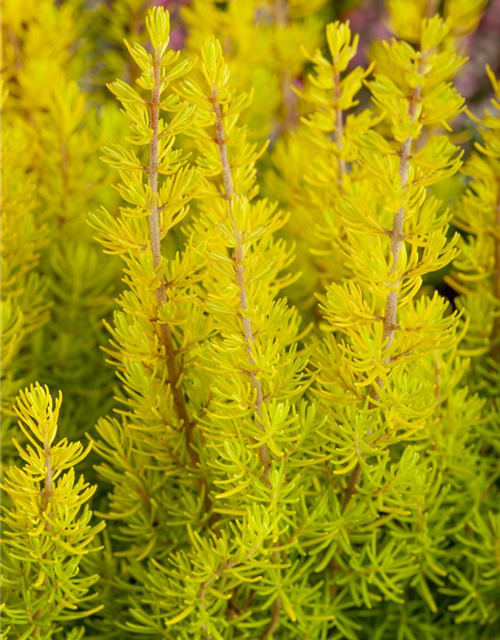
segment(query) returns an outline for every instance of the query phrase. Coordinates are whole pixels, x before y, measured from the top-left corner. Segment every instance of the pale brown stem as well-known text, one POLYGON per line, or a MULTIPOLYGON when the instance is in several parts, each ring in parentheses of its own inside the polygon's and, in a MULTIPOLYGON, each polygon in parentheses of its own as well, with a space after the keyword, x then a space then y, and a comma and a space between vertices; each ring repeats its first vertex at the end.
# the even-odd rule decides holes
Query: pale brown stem
MULTIPOLYGON (((213 573, 201 586, 199 594, 199 598, 202 603, 202 607, 206 609, 206 605, 204 601, 206 596, 206 590, 216 579, 226 571, 235 568, 251 559, 257 552, 260 546, 256 546, 240 561, 225 562, 217 569, 213 573)), ((201 629, 205 634, 207 630, 205 624, 201 629)))
MULTIPOLYGON (((159 136, 159 125, 161 82, 161 61, 159 51, 156 51, 153 66, 154 84, 150 106, 150 127, 152 131, 152 136, 150 144, 149 183, 153 196, 150 214, 148 218, 150 245, 153 258, 153 266, 156 271, 161 263, 161 237, 159 219, 158 192, 159 136)), ((183 392, 179 383, 179 371, 176 360, 176 351, 171 328, 167 323, 158 323, 164 349, 169 382, 177 417, 183 426, 188 454, 195 469, 199 467, 199 456, 194 446, 193 427, 189 417, 183 392)), ((157 306, 159 311, 166 302, 166 290, 163 277, 156 291, 157 306)))
POLYGON ((426 7, 426 17, 430 18, 434 16, 434 15, 438 13, 440 2, 440 0, 427 0, 426 7))
MULTIPOLYGON (((50 508, 49 504, 53 489, 51 458, 50 453, 50 444, 46 439, 44 446, 44 451, 46 471, 45 482, 42 498, 42 503, 43 511, 50 513, 50 508)), ((50 525, 47 521, 45 528, 46 531, 50 531, 50 525)))
POLYGON ((273 602, 271 616, 271 620, 267 628, 262 637, 263 640, 269 637, 274 631, 278 625, 281 608, 281 602, 279 598, 276 598, 273 602))
POLYGON ((255 546, 242 560, 229 562, 225 562, 217 569, 213 572, 212 576, 205 581, 201 586, 199 596, 200 600, 205 600, 206 589, 213 583, 216 578, 226 571, 236 567, 249 560, 258 552, 259 546, 255 546))
MULTIPOLYGON (((399 294, 400 280, 395 284, 395 289, 389 292, 386 299, 385 310, 383 324, 383 340, 385 343, 384 349, 387 350, 392 344, 397 324, 397 315, 399 294)), ((404 209, 402 206, 395 214, 393 220, 393 225, 390 235, 391 244, 392 264, 389 273, 391 273, 396 267, 403 244, 404 240, 404 209)), ((412 148, 412 139, 410 136, 402 145, 401 152, 399 173, 402 187, 405 188, 408 179, 409 165, 412 148)), ((420 98, 420 87, 416 87, 412 92, 410 100, 409 111, 412 122, 415 118, 418 101, 420 98)), ((376 381, 379 388, 383 385, 383 381, 378 377, 376 381)))
POLYGON ((348 485, 345 492, 341 511, 344 512, 352 496, 356 490, 356 485, 358 485, 361 479, 362 471, 360 464, 358 463, 351 474, 349 478, 348 485))
MULTIPOLYGON (((216 117, 215 122, 216 136, 222 167, 223 182, 236 244, 234 259, 235 276, 238 289, 241 313, 240 317, 248 361, 251 366, 250 377, 256 397, 255 408, 258 419, 257 424, 261 430, 265 431, 262 421, 261 407, 264 401, 261 381, 253 369, 255 363, 252 354, 252 348, 255 341, 251 321, 248 317, 248 297, 245 276, 244 257, 244 250, 241 231, 237 228, 232 209, 232 198, 235 194, 234 186, 227 151, 223 120, 220 105, 217 100, 215 88, 212 95, 213 109, 216 117)), ((264 472, 264 479, 266 486, 270 488, 269 478, 270 466, 268 447, 264 444, 259 449, 259 459, 264 472)))
MULTIPOLYGON (((42 510, 44 514, 49 515, 50 513, 50 500, 53 490, 53 474, 50 451, 50 445, 47 439, 44 442, 44 454, 46 471, 43 490, 41 491, 42 497, 42 510)), ((32 621, 35 622, 41 617, 44 609, 40 608, 33 615, 32 621)), ((32 637, 37 638, 40 632, 40 627, 35 626, 32 632, 32 637)), ((44 529, 46 532, 50 533, 51 529, 50 523, 46 521, 44 529)), ((42 591, 36 589, 35 593, 36 597, 42 596, 42 591)), ((42 560, 45 560, 47 554, 42 554, 42 560)), ((45 585, 46 581, 46 577, 45 575, 42 585, 45 585)))
MULTIPOLYGON (((239 562, 225 562, 221 567, 213 572, 212 576, 205 581, 201 586, 199 594, 199 599, 203 602, 205 600, 207 588, 214 582, 214 580, 226 571, 239 565, 239 562)), ((201 606, 205 606, 204 604, 201 606)))
MULTIPOLYGON (((260 430, 264 432, 261 407, 264 401, 261 381, 253 369, 255 363, 252 354, 252 348, 255 342, 251 321, 248 317, 248 298, 245 277, 243 238, 234 218, 232 207, 232 198, 236 195, 229 162, 222 114, 220 105, 218 101, 215 87, 212 92, 212 102, 215 119, 216 138, 220 155, 224 188, 235 239, 236 243, 234 259, 234 267, 236 280, 238 288, 240 305, 240 316, 248 361, 251 367, 250 378, 256 396, 255 409, 257 416, 257 423, 260 430)), ((267 445, 263 444, 259 447, 258 454, 263 473, 264 482, 267 488, 271 489, 269 478, 271 463, 267 445)), ((270 623, 262 637, 267 638, 278 625, 281 603, 278 596, 273 602, 270 623)), ((275 551, 272 556, 279 558, 279 552, 275 551)))
MULTIPOLYGON (((337 164, 337 169, 338 175, 337 180, 341 194, 344 194, 343 181, 343 177, 346 173, 347 169, 346 164, 342 157, 343 144, 342 140, 344 129, 343 113, 340 107, 341 89, 341 81, 340 72, 334 68, 333 77, 333 82, 334 86, 333 93, 333 99, 335 116, 334 129, 334 140, 338 151, 337 164)), ((356 485, 359 481, 361 476, 361 468, 358 464, 349 479, 348 485, 345 492, 343 502, 341 509, 344 510, 352 495, 356 485)), ((332 583, 329 588, 330 598, 333 598, 336 590, 333 580, 336 570, 336 561, 333 557, 330 563, 330 576, 332 583)), ((344 230, 341 237, 343 241, 347 238, 344 230)))
POLYGON ((275 0, 273 7, 274 9, 274 17, 275 23, 278 27, 282 27, 286 25, 288 21, 289 17, 289 10, 288 3, 284 0, 275 0))
MULTIPOLYGON (((397 324, 397 317, 400 281, 395 284, 394 289, 388 293, 385 303, 385 310, 383 322, 383 343, 385 352, 392 344, 397 324)), ((390 244, 392 263, 389 274, 395 269, 404 241, 404 208, 402 207, 394 214, 392 230, 390 232, 390 244)), ((409 166, 412 150, 413 137, 408 137, 401 147, 399 173, 402 187, 405 188, 408 178, 409 166)), ((359 462, 351 474, 344 497, 342 510, 345 510, 361 479, 362 472, 359 462)), ((413 122, 416 116, 421 94, 421 87, 417 86, 411 92, 409 101, 408 112, 413 122)), ((378 376, 370 390, 370 397, 376 402, 380 401, 378 390, 382 388, 385 382, 378 376)), ((424 67, 424 58, 419 65, 419 73, 424 67)))
POLYGON ((340 76, 339 71, 334 71, 334 94, 335 116, 335 127, 334 132, 335 142, 339 152, 338 163, 338 182, 342 189, 342 183, 343 177, 346 172, 346 164, 341 155, 343 146, 342 141, 344 125, 343 120, 343 114, 339 102, 341 97, 340 76))

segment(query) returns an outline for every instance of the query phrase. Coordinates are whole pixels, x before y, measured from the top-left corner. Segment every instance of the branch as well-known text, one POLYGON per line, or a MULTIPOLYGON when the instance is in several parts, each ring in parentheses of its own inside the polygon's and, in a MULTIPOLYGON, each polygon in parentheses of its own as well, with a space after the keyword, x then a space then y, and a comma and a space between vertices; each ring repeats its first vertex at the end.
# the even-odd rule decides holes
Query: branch
MULTIPOLYGON (((396 288, 389 292, 386 298, 383 325, 383 343, 385 352, 392 344, 395 332, 398 326, 397 319, 400 280, 397 281, 396 288)), ((390 232, 390 244, 392 259, 392 265, 389 274, 395 269, 404 241, 404 207, 402 205, 394 215, 392 228, 390 232)), ((409 136, 402 144, 400 158, 399 172, 402 188, 406 187, 408 179, 409 166, 412 150, 413 137, 409 136)), ((361 479, 362 471, 360 464, 358 463, 350 476, 341 511, 345 510, 361 479)), ((416 86, 412 91, 409 99, 408 112, 413 122, 416 118, 417 109, 421 96, 421 86, 416 86)), ((369 397, 377 402, 381 401, 377 390, 383 388, 384 382, 378 375, 370 390, 369 397)), ((417 72, 421 73, 425 63, 425 59, 421 58, 417 72)), ((370 430, 367 435, 371 434, 370 430)))
MULTIPOLYGON (((236 195, 228 157, 223 118, 220 105, 217 100, 217 92, 214 86, 212 93, 212 103, 215 117, 216 140, 218 145, 222 168, 222 174, 226 198, 236 243, 234 261, 234 268, 239 294, 241 312, 240 317, 248 361, 251 367, 250 376, 253 388, 256 394, 255 410, 257 415, 257 423, 260 430, 266 432, 262 422, 262 416, 261 407, 264 401, 262 385, 253 368, 255 364, 252 354, 252 348, 255 343, 255 339, 250 319, 248 315, 248 298, 245 278, 244 257, 244 251, 241 232, 238 228, 234 216, 232 206, 232 198, 236 195)), ((258 453, 260 462, 263 469, 263 477, 265 486, 271 490, 269 478, 271 466, 268 447, 265 443, 259 447, 258 453)), ((277 596, 272 605, 271 621, 262 638, 267 638, 277 626, 281 607, 281 600, 277 596)), ((274 557, 279 558, 279 551, 274 551, 274 557)))
POLYGON ((334 92, 335 116, 335 125, 334 134, 335 142, 339 152, 338 161, 338 182, 342 193, 343 190, 342 185, 343 177, 346 172, 346 162, 341 158, 342 148, 342 140, 344 124, 343 121, 343 113, 339 105, 341 94, 340 74, 338 71, 334 71, 334 92))
MULTIPOLYGON (((45 476, 44 487, 41 492, 42 498, 42 511, 48 515, 50 514, 50 499, 52 495, 53 487, 53 474, 51 462, 50 448, 50 444, 47 438, 44 438, 44 452, 46 472, 45 476)), ((32 618, 32 622, 37 622, 44 613, 42 606, 34 614, 32 618)), ((35 626, 32 633, 32 637, 37 638, 40 632, 40 626, 35 626)), ((50 522, 46 521, 44 529, 49 534, 51 530, 50 522)), ((37 588, 35 591, 35 597, 40 597, 43 592, 37 588)), ((41 586, 45 586, 47 579, 47 574, 45 573, 41 586)), ((41 560, 46 560, 46 553, 42 553, 41 560)))
POLYGON ((288 3, 284 0, 274 0, 273 6, 274 18, 275 25, 279 27, 285 27, 289 20, 289 8, 288 3))
MULTIPOLYGON (((261 407, 264 401, 261 381, 257 376, 253 368, 255 364, 252 354, 252 348, 255 343, 255 339, 250 319, 248 315, 248 299, 245 276, 244 257, 244 251, 241 231, 238 228, 233 214, 232 199, 235 195, 234 185, 230 166, 228 158, 223 119, 220 105, 217 101, 217 93, 214 87, 212 94, 212 103, 215 116, 216 140, 218 145, 222 168, 222 174, 225 192, 225 197, 227 201, 236 245, 235 249, 234 266, 236 281, 238 288, 241 312, 239 316, 241 321, 248 361, 251 366, 250 376, 253 388, 256 394, 255 410, 258 418, 257 422, 261 431, 265 431, 262 421, 261 407)), ((264 480, 266 487, 270 488, 269 478, 270 466, 268 446, 264 444, 259 449, 259 458, 264 471, 264 480)))
MULTIPOLYGON (((150 127, 153 133, 150 145, 149 184, 153 194, 151 212, 148 218, 150 246, 153 257, 153 266, 156 271, 161 263, 161 235, 159 221, 158 194, 159 135, 160 92, 161 86, 161 53, 156 49, 153 68, 154 83, 151 102, 149 106, 150 114, 150 127)), ((170 325, 157 322, 165 352, 168 379, 173 397, 176 414, 184 429, 187 450, 192 463, 195 469, 200 467, 200 461, 198 453, 194 447, 193 425, 189 417, 183 392, 179 383, 180 375, 176 360, 176 351, 170 325)), ((166 290, 164 280, 161 279, 156 295, 158 312, 166 301, 166 290)))

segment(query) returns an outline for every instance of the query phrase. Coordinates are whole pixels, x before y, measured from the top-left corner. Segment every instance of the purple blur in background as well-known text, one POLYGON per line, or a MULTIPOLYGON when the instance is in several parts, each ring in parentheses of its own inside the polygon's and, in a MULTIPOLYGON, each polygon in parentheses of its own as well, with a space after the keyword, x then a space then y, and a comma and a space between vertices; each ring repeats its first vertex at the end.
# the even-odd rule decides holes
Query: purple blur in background
MULTIPOLYGON (((491 89, 484 67, 488 63, 497 74, 500 72, 500 0, 490 0, 477 31, 463 40, 464 53, 471 57, 457 80, 457 88, 468 101, 474 109, 481 107, 491 95, 491 89)), ((331 13, 331 19, 349 19, 352 30, 360 35, 360 44, 358 53, 352 65, 366 64, 370 42, 390 37, 390 32, 387 22, 387 14, 383 0, 362 0, 353 8, 343 10, 342 5, 354 3, 331 0, 324 10, 331 13)), ((150 0, 149 4, 162 6, 170 11, 172 27, 171 36, 171 45, 173 49, 181 49, 186 36, 185 26, 181 17, 181 7, 189 4, 191 0, 150 0)))

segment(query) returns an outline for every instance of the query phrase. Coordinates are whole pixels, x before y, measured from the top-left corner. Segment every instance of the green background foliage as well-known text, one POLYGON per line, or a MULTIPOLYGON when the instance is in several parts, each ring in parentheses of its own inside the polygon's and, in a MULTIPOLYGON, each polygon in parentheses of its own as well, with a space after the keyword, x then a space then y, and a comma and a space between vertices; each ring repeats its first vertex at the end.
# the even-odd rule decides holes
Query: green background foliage
POLYGON ((492 100, 461 95, 475 55, 470 43, 482 30, 493 4, 482 0, 389 0, 386 4, 311 0, 198 0, 150 4, 142 0, 83 1, 5 0, 2 9, 2 639, 291 640, 496 640, 500 635, 500 524, 499 497, 500 368, 500 85, 493 60, 480 74, 489 80, 492 100), (377 11, 379 33, 355 27, 366 8, 377 11))

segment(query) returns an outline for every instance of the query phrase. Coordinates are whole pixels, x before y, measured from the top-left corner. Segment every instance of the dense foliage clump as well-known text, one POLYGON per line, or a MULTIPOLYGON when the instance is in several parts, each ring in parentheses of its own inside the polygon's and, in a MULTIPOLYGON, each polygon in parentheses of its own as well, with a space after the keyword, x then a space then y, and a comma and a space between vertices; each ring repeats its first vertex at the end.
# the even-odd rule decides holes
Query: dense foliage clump
POLYGON ((496 640, 500 635, 500 524, 498 464, 500 451, 500 85, 492 65, 486 69, 494 97, 482 114, 471 111, 459 89, 468 66, 466 37, 478 29, 488 4, 485 0, 392 0, 387 3, 388 38, 366 44, 340 9, 325 0, 201 0, 150 7, 142 0, 114 0, 92 8, 83 0, 25 2, 5 1, 3 6, 2 163, 2 640, 12 639, 325 640, 496 640))

